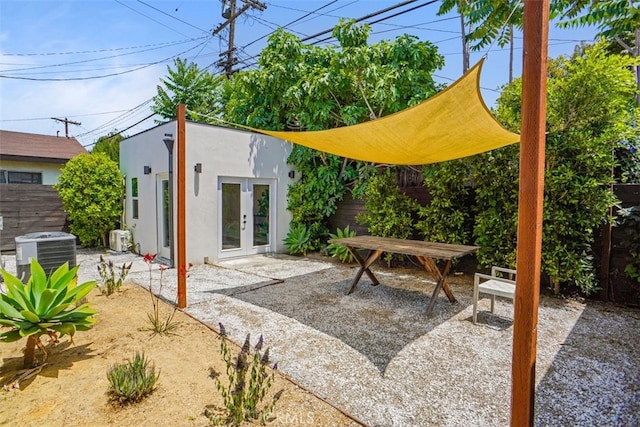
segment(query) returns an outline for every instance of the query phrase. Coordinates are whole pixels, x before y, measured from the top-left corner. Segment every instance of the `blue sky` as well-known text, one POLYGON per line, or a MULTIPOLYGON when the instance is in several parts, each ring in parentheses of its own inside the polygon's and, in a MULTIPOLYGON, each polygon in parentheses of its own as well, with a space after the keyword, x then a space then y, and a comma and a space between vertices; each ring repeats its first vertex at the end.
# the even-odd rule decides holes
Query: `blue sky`
MULTIPOLYGON (((116 129, 132 135, 154 126, 153 118, 141 121, 151 114, 150 101, 176 55, 194 62, 204 68, 216 63, 220 53, 227 50, 226 31, 212 37, 211 31, 223 22, 220 0, 109 0, 62 1, 0 0, 0 77, 0 113, 0 129, 54 135, 64 135, 64 125, 51 119, 55 117, 81 122, 80 126, 70 125, 69 133, 89 148, 98 137, 116 129)), ((235 40, 241 64, 252 64, 274 29, 292 23, 287 29, 302 38, 330 29, 343 17, 357 19, 405 1, 338 0, 298 1, 266 1, 267 9, 263 12, 252 10, 242 15, 236 23, 235 40)), ((436 16, 440 3, 420 0, 368 19, 362 22, 382 21, 372 24, 372 42, 408 33, 437 45, 447 64, 435 74, 438 81, 449 83, 461 76, 462 66, 458 18, 455 13, 444 16, 436 16), (405 11, 396 17, 388 16, 405 11)), ((487 53, 481 84, 483 96, 488 105, 493 105, 500 92, 496 90, 508 81, 508 51, 495 45, 490 50, 472 53, 472 65, 487 53)), ((594 41, 595 28, 564 30, 550 26, 549 54, 551 58, 572 53, 576 44, 594 41)), ((521 76, 522 37, 517 38, 514 76, 521 76)), ((308 42, 328 37, 323 35, 308 42)))

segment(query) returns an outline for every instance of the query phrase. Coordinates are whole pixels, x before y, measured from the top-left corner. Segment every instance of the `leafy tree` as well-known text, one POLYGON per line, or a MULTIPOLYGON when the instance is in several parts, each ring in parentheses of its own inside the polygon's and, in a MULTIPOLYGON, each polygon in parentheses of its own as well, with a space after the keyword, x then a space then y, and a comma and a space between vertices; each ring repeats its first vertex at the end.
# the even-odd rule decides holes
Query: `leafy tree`
POLYGON ((90 153, 96 154, 97 153, 102 153, 106 154, 109 158, 119 165, 119 145, 121 141, 126 138, 120 132, 114 131, 107 134, 109 135, 99 137, 90 153))
POLYGON ((462 46, 462 65, 463 63, 462 72, 465 73, 470 69, 470 45, 467 33, 472 29, 468 25, 465 19, 465 15, 467 6, 467 0, 443 0, 438 11, 438 15, 443 15, 449 12, 455 8, 459 14, 462 46))
POLYGON ((83 153, 73 158, 62 168, 58 183, 54 185, 59 194, 66 212, 69 218, 71 232, 79 237, 81 245, 92 246, 99 244, 106 245, 107 233, 116 227, 122 214, 123 180, 117 164, 104 153, 89 154, 83 153))
POLYGON ((194 121, 207 122, 215 121, 212 117, 218 116, 220 112, 219 95, 220 86, 224 77, 214 75, 205 70, 200 70, 197 64, 178 58, 174 60, 175 70, 168 66, 168 77, 161 80, 163 86, 157 85, 157 94, 153 99, 152 111, 167 120, 176 119, 177 104, 184 104, 187 109, 187 118, 194 121))
MULTIPOLYGON (((562 283, 574 283, 587 294, 595 290, 591 249, 595 232, 607 220, 609 208, 617 202, 609 186, 612 181, 611 171, 615 163, 614 149, 634 134, 633 121, 633 96, 636 86, 629 65, 633 62, 626 56, 608 55, 602 42, 568 58, 562 57, 549 62, 547 117, 547 132, 542 267, 557 293, 562 283)), ((512 147, 507 147, 476 158, 474 181, 477 186, 476 242, 481 246, 479 260, 485 264, 494 263, 500 258, 508 262, 515 261, 517 214, 516 206, 518 174, 517 151, 512 147)), ((521 83, 519 79, 504 90, 499 100, 498 117, 505 123, 514 125, 520 121, 521 83)))
MULTIPOLYGON (((299 38, 282 30, 276 31, 270 38, 259 59, 259 69, 237 73, 223 86, 224 114, 226 121, 260 128, 278 130, 319 130, 360 123, 390 114, 416 104, 433 95, 442 88, 433 81, 432 73, 445 63, 431 43, 418 41, 415 37, 407 35, 397 37, 393 42, 383 41, 370 45, 366 44, 371 27, 344 20, 332 31, 339 43, 339 47, 304 45, 299 38)), ((375 166, 337 157, 296 145, 288 161, 300 172, 301 179, 289 187, 289 208, 293 215, 292 226, 305 225, 311 232, 315 247, 328 232, 325 221, 328 216, 335 212, 336 204, 348 190, 353 190, 356 196, 362 192, 361 184, 372 173, 375 166)))

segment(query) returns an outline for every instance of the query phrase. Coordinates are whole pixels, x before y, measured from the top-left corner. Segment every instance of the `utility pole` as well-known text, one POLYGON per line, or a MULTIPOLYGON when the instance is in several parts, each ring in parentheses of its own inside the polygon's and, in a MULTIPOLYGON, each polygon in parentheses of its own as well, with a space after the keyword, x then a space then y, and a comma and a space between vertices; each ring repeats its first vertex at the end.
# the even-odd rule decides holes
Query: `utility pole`
POLYGON ((224 73, 228 76, 233 73, 233 66, 237 64, 239 60, 234 56, 235 50, 234 42, 235 30, 235 19, 251 8, 257 9, 263 11, 266 9, 267 5, 256 0, 240 0, 245 4, 238 10, 236 10, 236 0, 222 0, 222 16, 227 20, 212 31, 212 35, 216 35, 228 25, 229 27, 229 33, 228 48, 225 52, 221 52, 220 56, 225 58, 216 63, 217 66, 224 69, 224 73))
POLYGON ((71 124, 79 126, 82 124, 79 122, 69 120, 66 118, 63 119, 51 117, 53 118, 50 118, 56 121, 61 122, 65 124, 65 137, 68 138, 69 138, 69 132, 68 125, 71 124))

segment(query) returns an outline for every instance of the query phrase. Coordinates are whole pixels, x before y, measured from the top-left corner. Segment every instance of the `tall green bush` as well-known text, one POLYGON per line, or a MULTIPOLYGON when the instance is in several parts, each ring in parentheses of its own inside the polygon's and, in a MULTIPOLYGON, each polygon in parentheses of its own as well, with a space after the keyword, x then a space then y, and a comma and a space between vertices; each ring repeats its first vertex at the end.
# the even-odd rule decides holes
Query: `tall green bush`
POLYGON ((69 219, 71 232, 79 238, 81 244, 85 246, 106 245, 108 232, 116 227, 121 216, 123 191, 122 176, 116 163, 103 153, 90 154, 84 153, 73 158, 63 167, 58 183, 54 186, 57 190, 69 219))
POLYGON ((426 206, 419 208, 419 215, 421 219, 415 226, 421 233, 425 240, 430 241, 445 242, 455 244, 467 244, 471 238, 473 217, 472 206, 470 202, 471 188, 468 180, 469 174, 468 159, 461 159, 437 164, 428 165, 423 168, 424 182, 425 186, 429 191, 432 198, 431 202, 426 206))
POLYGON ((418 207, 416 201, 400 191, 395 175, 389 167, 380 173, 372 177, 369 181, 364 192, 365 206, 365 212, 357 215, 356 222, 366 225, 370 234, 376 236, 401 238, 402 239, 409 238, 414 234, 413 223, 418 207))
MULTIPOLYGON (((576 285, 587 295, 597 289, 593 274, 592 247, 595 232, 608 218, 609 208, 617 202, 610 188, 615 163, 614 150, 633 134, 634 94, 634 81, 630 66, 634 61, 628 57, 607 54, 602 44, 597 44, 568 58, 562 57, 549 62, 546 156, 543 231, 542 268, 557 293, 563 285, 576 285)), ((518 153, 512 146, 476 158, 474 169, 478 213, 475 226, 476 243, 481 246, 478 257, 483 265, 496 264, 501 257, 507 264, 515 261, 517 218, 518 153)), ((520 128, 521 80, 504 89, 498 103, 497 117, 510 128, 520 128)))

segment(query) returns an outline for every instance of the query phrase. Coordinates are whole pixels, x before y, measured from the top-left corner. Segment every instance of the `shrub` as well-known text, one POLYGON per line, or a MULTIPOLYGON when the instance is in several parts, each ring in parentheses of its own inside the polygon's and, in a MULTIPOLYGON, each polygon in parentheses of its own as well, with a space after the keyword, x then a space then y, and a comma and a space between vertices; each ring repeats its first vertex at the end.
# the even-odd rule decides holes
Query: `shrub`
POLYGON ((5 282, 6 294, 0 293, 0 325, 7 326, 11 329, 0 334, 0 342, 14 342, 26 336, 27 342, 23 364, 26 369, 35 366, 35 346, 43 351, 46 359, 46 351, 39 337, 47 334, 52 342, 57 342, 59 336, 68 335, 72 338, 76 331, 85 331, 91 328, 96 319, 92 316, 98 312, 89 307, 88 303, 79 303, 96 285, 96 281, 89 281, 77 286, 77 271, 79 266, 69 269, 68 263, 61 265, 47 278, 44 270, 36 259, 31 259, 31 277, 25 285, 21 280, 4 270, 2 274, 5 282))
POLYGON ((114 365, 107 371, 107 377, 109 381, 109 387, 108 394, 112 402, 121 405, 138 402, 153 392, 159 377, 159 372, 156 372, 155 366, 148 360, 144 353, 135 353, 133 360, 123 363, 114 365))
POLYGON ((416 228, 427 241, 442 242, 454 244, 469 244, 473 228, 473 215, 471 211, 473 203, 470 203, 471 189, 468 184, 469 168, 467 159, 459 159, 441 163, 423 166, 424 183, 431 196, 431 200, 428 205, 418 209, 421 220, 417 222, 416 228))
MULTIPOLYGON (((338 258, 342 263, 351 263, 355 260, 352 253, 348 250, 346 246, 341 244, 335 243, 330 243, 327 247, 327 253, 332 257, 338 258)), ((330 234, 330 239, 338 239, 356 236, 356 231, 349 229, 349 224, 342 231, 339 227, 336 231, 336 234, 330 234)))
MULTIPOLYGON (((410 238, 413 234, 413 218, 417 211, 418 206, 415 200, 400 192, 396 179, 389 167, 382 173, 372 177, 367 185, 363 195, 365 199, 365 213, 357 214, 356 222, 367 226, 370 234, 374 236, 391 237, 403 239, 410 238)), ((393 254, 388 253, 383 257, 389 264, 393 258, 393 254)))
POLYGON ((311 234, 307 227, 301 224, 293 225, 284 240, 284 242, 287 252, 292 255, 301 255, 305 256, 309 251, 313 249, 313 245, 311 239, 311 234))
POLYGON ((640 206, 633 206, 628 208, 619 210, 620 217, 618 226, 621 226, 625 236, 622 242, 622 247, 628 249, 630 257, 630 262, 626 265, 624 270, 628 277, 640 283, 640 206))
POLYGON ((60 197, 70 222, 70 231, 79 238, 81 244, 85 246, 106 245, 108 232, 116 227, 121 217, 123 192, 122 177, 117 164, 104 153, 89 154, 83 153, 73 158, 62 168, 58 183, 54 185, 60 197))
POLYGON ((124 263, 120 269, 119 274, 116 274, 113 261, 106 262, 102 256, 100 256, 100 262, 97 268, 101 279, 101 283, 98 287, 103 295, 109 296, 118 291, 126 278, 132 266, 132 262, 128 264, 124 263))
POLYGON ((273 370, 268 374, 269 354, 268 347, 262 354, 263 336, 259 338, 252 353, 250 343, 250 335, 247 334, 245 341, 237 356, 234 359, 227 343, 224 326, 220 323, 221 342, 220 347, 220 352, 226 364, 226 377, 229 383, 224 386, 219 373, 214 373, 214 378, 217 390, 221 393, 226 411, 226 416, 222 417, 214 414, 208 414, 212 422, 239 425, 245 421, 259 420, 264 424, 273 412, 274 407, 282 392, 276 393, 269 404, 263 406, 263 401, 266 397, 273 383, 277 364, 273 365, 273 370))
POLYGON ((356 221, 361 224, 366 225, 371 235, 385 237, 392 237, 404 239, 413 236, 413 217, 417 209, 417 202, 406 195, 400 192, 396 179, 390 168, 381 173, 371 178, 364 193, 366 213, 357 214, 356 221))

